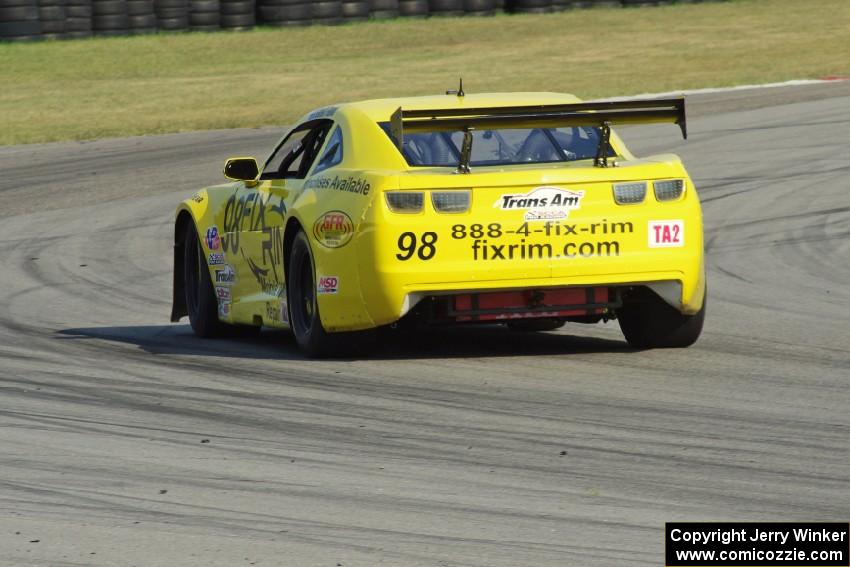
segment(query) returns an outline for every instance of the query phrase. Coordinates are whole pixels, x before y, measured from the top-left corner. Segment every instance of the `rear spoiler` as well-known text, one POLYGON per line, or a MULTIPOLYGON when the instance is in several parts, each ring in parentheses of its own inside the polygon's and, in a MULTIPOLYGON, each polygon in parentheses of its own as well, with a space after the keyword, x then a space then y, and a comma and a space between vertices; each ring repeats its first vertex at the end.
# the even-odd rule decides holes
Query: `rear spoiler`
POLYGON ((625 125, 667 123, 678 124, 686 140, 687 130, 684 97, 611 102, 585 102, 568 104, 421 110, 403 110, 400 106, 392 115, 390 121, 390 133, 399 150, 403 151, 405 133, 445 131, 463 131, 465 135, 458 172, 468 173, 472 138, 471 131, 475 129, 515 128, 548 128, 564 126, 578 126, 597 127, 601 129, 600 142, 595 161, 595 166, 606 167, 609 150, 610 126, 615 125, 625 125))

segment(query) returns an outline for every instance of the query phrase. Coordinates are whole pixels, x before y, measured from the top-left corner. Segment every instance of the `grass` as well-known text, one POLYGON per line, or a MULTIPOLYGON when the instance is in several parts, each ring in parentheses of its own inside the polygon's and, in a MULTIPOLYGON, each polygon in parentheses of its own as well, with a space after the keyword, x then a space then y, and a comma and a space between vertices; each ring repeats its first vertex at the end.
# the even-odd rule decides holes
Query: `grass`
POLYGON ((240 33, 197 33, 0 45, 0 145, 209 129, 287 124, 314 107, 341 101, 441 92, 454 87, 462 75, 467 92, 538 90, 572 92, 584 98, 850 74, 850 3, 845 0, 735 0, 727 2, 671 5, 657 8, 576 10, 558 14, 394 21, 295 29, 261 29, 240 33))

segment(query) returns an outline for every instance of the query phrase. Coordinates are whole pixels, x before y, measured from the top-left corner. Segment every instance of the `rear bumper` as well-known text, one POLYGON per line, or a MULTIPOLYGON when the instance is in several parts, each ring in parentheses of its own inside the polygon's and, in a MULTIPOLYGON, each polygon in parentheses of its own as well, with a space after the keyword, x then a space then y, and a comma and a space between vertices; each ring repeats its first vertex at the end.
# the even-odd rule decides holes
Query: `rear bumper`
MULTIPOLYGON (((650 287, 667 302, 682 312, 688 314, 696 313, 702 306, 704 298, 704 278, 701 269, 688 272, 679 270, 633 273, 615 273, 552 278, 458 281, 421 283, 412 281, 401 283, 398 276, 389 279, 394 283, 372 288, 365 299, 364 304, 372 321, 377 325, 391 324, 404 316, 426 298, 444 295, 457 295, 477 293, 537 290, 541 291, 568 288, 587 288, 604 287, 619 288, 642 285, 650 287)), ((378 276, 377 281, 383 280, 378 276)))

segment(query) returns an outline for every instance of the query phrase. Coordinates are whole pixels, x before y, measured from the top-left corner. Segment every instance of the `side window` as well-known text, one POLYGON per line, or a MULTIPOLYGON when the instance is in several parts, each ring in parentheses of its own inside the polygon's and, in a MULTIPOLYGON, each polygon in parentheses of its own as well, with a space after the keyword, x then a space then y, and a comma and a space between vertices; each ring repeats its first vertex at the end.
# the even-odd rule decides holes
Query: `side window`
POLYGON ((304 152, 303 157, 298 165, 296 175, 289 175, 292 168, 287 172, 287 177, 291 177, 304 178, 315 160, 318 156, 318 152, 323 146, 328 133, 333 124, 331 121, 323 121, 323 123, 315 127, 305 139, 304 144, 304 152))
POLYGON ((330 120, 320 120, 306 123, 291 133, 282 143, 267 161, 264 167, 260 179, 303 178, 316 157, 332 124, 330 120))
POLYGON ((300 157, 303 153, 303 143, 304 139, 311 130, 308 128, 302 128, 291 133, 283 142, 265 164, 260 179, 279 179, 284 178, 286 169, 282 167, 283 162, 288 162, 299 161, 300 157))
POLYGON ((341 130, 339 127, 336 127, 331 136, 326 150, 317 164, 313 175, 338 164, 342 161, 343 155, 343 146, 341 130))

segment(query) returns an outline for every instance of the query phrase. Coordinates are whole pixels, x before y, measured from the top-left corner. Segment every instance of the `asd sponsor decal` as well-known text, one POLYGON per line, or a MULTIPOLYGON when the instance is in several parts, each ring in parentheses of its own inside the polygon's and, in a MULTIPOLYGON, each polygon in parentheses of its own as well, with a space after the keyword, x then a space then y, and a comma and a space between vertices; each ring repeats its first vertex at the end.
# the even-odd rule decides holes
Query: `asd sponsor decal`
POLYGON ((212 226, 207 229, 205 238, 205 242, 209 250, 218 250, 221 248, 221 244, 219 232, 217 226, 212 226))
POLYGON ((648 226, 648 246, 652 248, 667 247, 680 247, 684 246, 684 220, 671 220, 669 221, 649 221, 648 226))
POLYGON ((533 189, 527 193, 521 194, 502 194, 492 206, 504 210, 521 210, 526 211, 524 217, 526 221, 544 220, 556 220, 568 218, 570 211, 579 209, 585 191, 571 191, 552 186, 542 186, 533 189))
POLYGON ((208 257, 208 264, 212 266, 220 265, 224 265, 224 254, 220 253, 210 253, 208 257))
POLYGON ((317 289, 317 294, 336 294, 338 291, 339 282, 337 276, 323 276, 319 278, 317 289))
POLYGON ((217 284, 230 285, 234 283, 236 278, 235 272, 232 266, 228 265, 224 265, 222 269, 215 270, 215 283, 217 284))
POLYGON ((314 236, 319 243, 328 248, 339 248, 344 246, 352 239, 354 232, 354 225, 352 219, 344 211, 329 211, 320 216, 315 223, 313 229, 314 236))
POLYGON ((231 299, 231 291, 229 287, 219 286, 215 286, 215 290, 217 299, 218 299, 219 303, 224 302, 230 303, 231 299))

